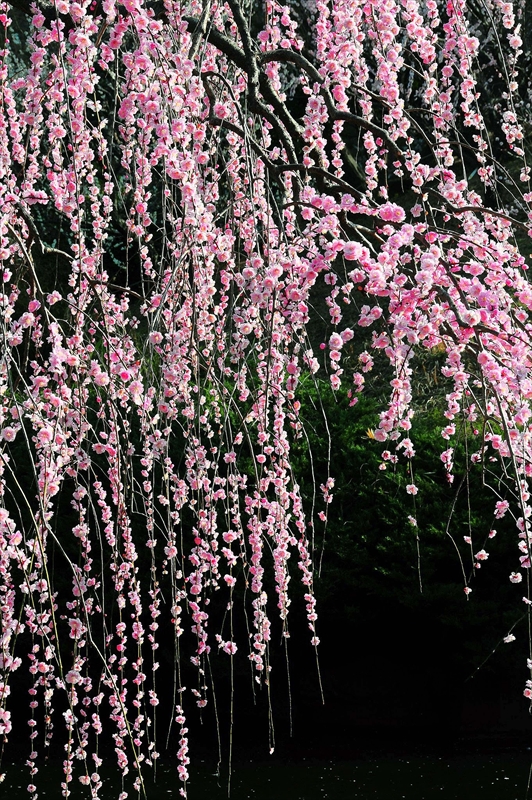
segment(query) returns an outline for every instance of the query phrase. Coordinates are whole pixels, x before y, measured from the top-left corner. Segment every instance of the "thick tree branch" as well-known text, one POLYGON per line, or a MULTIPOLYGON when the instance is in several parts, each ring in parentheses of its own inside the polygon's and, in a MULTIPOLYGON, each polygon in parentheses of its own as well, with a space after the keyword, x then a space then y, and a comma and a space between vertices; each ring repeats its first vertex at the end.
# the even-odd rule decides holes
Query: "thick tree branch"
POLYGON ((274 61, 282 63, 294 63, 301 67, 309 76, 313 80, 317 83, 323 84, 324 80, 318 70, 301 54, 295 51, 284 49, 278 49, 260 54, 260 63, 265 64, 274 61))

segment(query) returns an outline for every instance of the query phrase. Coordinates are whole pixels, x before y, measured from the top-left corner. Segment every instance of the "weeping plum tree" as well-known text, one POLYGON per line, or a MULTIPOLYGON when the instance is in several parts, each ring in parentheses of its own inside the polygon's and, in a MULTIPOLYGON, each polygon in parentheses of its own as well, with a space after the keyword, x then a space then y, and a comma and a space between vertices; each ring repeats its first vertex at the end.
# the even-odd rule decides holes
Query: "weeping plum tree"
MULTIPOLYGON (((498 517, 513 515, 516 528, 515 584, 525 579, 525 602, 530 606, 530 477, 532 473, 532 288, 528 279, 532 200, 526 141, 530 126, 529 62, 523 52, 528 6, 500 0, 286 0, 226 0, 0 0, 0 246, 1 276, 0 733, 6 742, 13 728, 12 675, 29 671, 30 796, 36 796, 38 756, 54 738, 65 742, 63 796, 81 781, 92 798, 101 797, 101 736, 112 736, 119 769, 141 790, 143 769, 157 760, 158 647, 174 652, 173 718, 178 734, 177 767, 185 796, 188 772, 187 708, 210 703, 210 658, 248 658, 256 684, 269 687, 272 625, 288 638, 289 580, 301 581, 312 645, 318 645, 313 587, 313 523, 326 518, 334 483, 332 473, 312 497, 302 497, 290 452, 306 433, 298 412, 305 382, 325 379, 354 406, 373 370, 384 374, 389 392, 367 446, 381 447, 383 464, 404 461, 411 477, 405 491, 415 496, 413 380, 425 352, 443 353, 442 454, 444 469, 452 482, 456 428, 467 431, 470 469, 482 470, 498 517), (242 606, 249 626, 240 639, 234 617, 242 606), (193 662, 194 688, 183 686, 182 670, 193 662)), ((476 564, 489 557, 471 544, 476 564)))

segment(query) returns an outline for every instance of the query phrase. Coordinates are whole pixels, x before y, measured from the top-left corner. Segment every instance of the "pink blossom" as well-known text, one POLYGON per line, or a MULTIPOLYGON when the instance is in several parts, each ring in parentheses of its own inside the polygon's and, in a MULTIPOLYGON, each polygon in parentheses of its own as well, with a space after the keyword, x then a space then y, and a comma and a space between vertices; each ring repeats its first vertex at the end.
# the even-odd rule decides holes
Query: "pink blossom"
POLYGON ((50 293, 52 294, 47 295, 46 300, 49 306, 53 306, 54 304, 59 302, 62 298, 58 291, 54 291, 50 293))
POLYGON ((343 250, 343 254, 345 259, 349 261, 359 260, 363 257, 364 251, 363 246, 358 242, 354 241, 350 241, 344 243, 343 250))
POLYGON ((342 348, 344 342, 340 334, 334 332, 329 339, 329 347, 332 349, 338 350, 342 348))
POLYGON ((221 103, 215 103, 213 107, 213 112, 216 117, 223 119, 227 117, 228 113, 227 109, 225 105, 221 103))
POLYGON ((2 429, 1 434, 3 440, 7 442, 13 442, 16 437, 17 429, 11 426, 2 429))
POLYGON ((50 427, 46 426, 39 430, 37 436, 38 442, 42 445, 48 444, 53 441, 54 436, 53 431, 50 427))
POLYGON ((11 718, 11 714, 9 711, 0 708, 0 734, 5 735, 10 734, 12 727, 11 718))
POLYGON ((94 383, 98 386, 102 387, 108 385, 109 381, 109 376, 106 372, 100 371, 95 374, 94 379, 94 383))
POLYGON ((86 628, 78 618, 72 618, 69 620, 70 630, 70 634, 71 638, 78 639, 86 632, 86 628))
POLYGON ((402 222, 405 218, 405 213, 403 209, 399 206, 393 203, 387 203, 379 208, 379 214, 382 220, 397 222, 402 222))
POLYGON ((501 501, 497 501, 495 505, 495 517, 498 519, 502 518, 506 513, 509 508, 509 502, 505 500, 501 501))

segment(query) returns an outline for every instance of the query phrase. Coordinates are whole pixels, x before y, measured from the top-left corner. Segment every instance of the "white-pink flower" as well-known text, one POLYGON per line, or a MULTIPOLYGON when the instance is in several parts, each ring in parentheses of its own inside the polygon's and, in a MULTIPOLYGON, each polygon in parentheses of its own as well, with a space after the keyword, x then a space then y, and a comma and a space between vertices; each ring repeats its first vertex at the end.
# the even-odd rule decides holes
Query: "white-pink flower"
POLYGON ((70 633, 71 638, 78 639, 85 633, 86 629, 80 619, 76 618, 69 619, 70 633))
POLYGON ((75 685, 79 683, 81 679, 81 676, 78 670, 71 670, 66 674, 65 679, 66 683, 71 685, 75 685))
POLYGON ((344 258, 349 261, 357 260, 361 258, 363 254, 363 249, 362 245, 358 242, 353 241, 349 241, 344 243, 343 252, 344 258))
POLYGON ((12 728, 11 717, 11 713, 8 711, 0 708, 0 734, 6 735, 10 732, 12 728))
POLYGON ((53 432, 52 428, 48 426, 44 426, 44 427, 40 429, 37 435, 37 438, 40 444, 43 445, 48 444, 53 441, 53 432))
POLYGON ((387 203, 379 208, 379 215, 382 219, 386 221, 401 222, 405 219, 405 213, 403 208, 396 204, 392 203, 387 203))
POLYGON ((341 335, 335 332, 330 336, 329 341, 329 347, 333 350, 337 350, 341 349, 344 343, 343 339, 342 339, 341 335))
POLYGON ((94 383, 98 386, 102 387, 107 385, 109 382, 109 376, 106 372, 100 371, 94 375, 94 383))
POLYGON ((1 435, 3 440, 7 442, 13 442, 16 437, 17 429, 11 426, 8 426, 2 430, 1 435))

